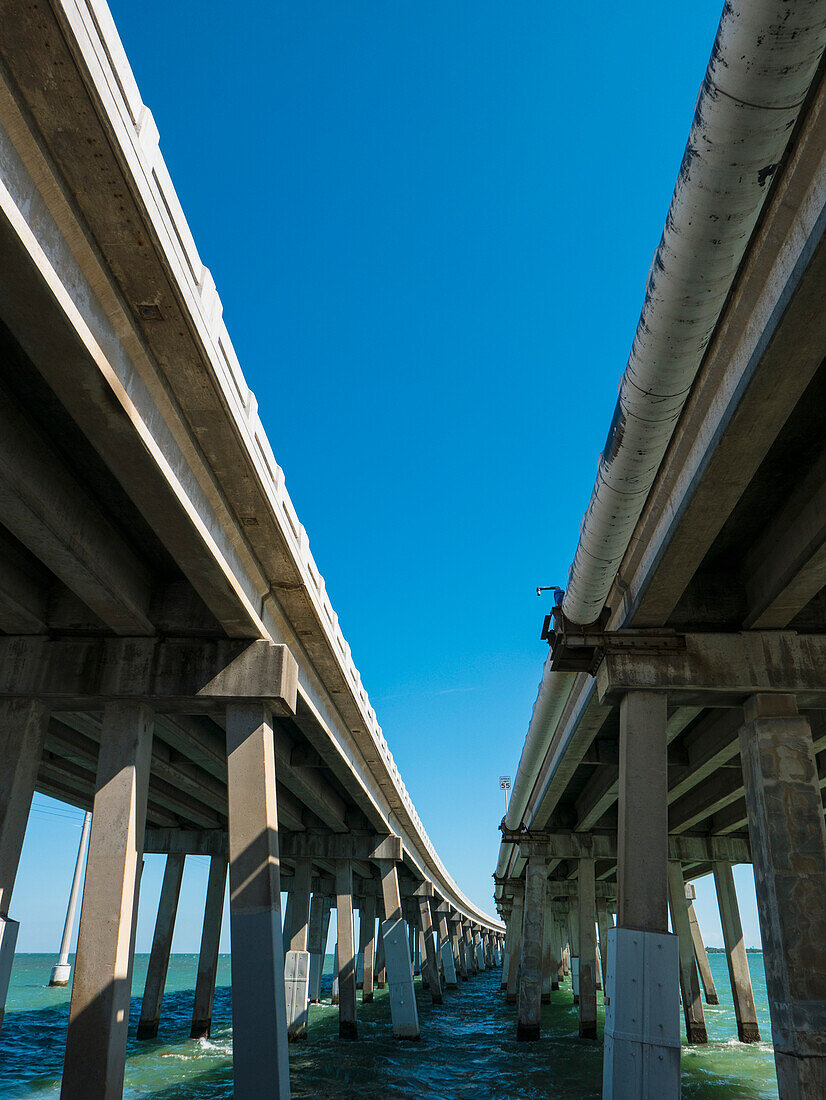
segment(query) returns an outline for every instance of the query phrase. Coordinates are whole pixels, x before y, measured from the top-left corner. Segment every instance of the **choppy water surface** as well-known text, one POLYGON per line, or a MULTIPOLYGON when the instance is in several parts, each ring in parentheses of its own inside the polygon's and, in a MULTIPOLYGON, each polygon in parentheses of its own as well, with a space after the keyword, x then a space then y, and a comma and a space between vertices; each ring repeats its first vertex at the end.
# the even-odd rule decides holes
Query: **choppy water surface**
MULTIPOLYGON (((305 1099, 323 1097, 366 1100, 427 1097, 437 1100, 586 1100, 600 1097, 602 1046, 577 1038, 577 1018, 569 987, 555 994, 555 1003, 543 1010, 543 1037, 538 1043, 515 1043, 515 1009, 505 1006, 496 971, 480 975, 446 997, 444 1006, 432 1007, 426 992, 418 991, 422 1041, 414 1044, 398 1043, 391 1038, 386 990, 377 992, 373 1005, 359 1005, 359 1042, 342 1044, 337 1037, 337 1010, 329 1004, 332 958, 328 956, 322 991, 328 1002, 311 1008, 310 1040, 290 1050, 293 1097, 305 1099)), ((229 957, 221 957, 211 1041, 188 1040, 197 956, 176 954, 171 960, 159 1040, 139 1043, 133 1040, 148 957, 136 958, 125 1097, 170 1100, 216 1100, 232 1096, 229 957)), ((70 991, 46 987, 53 957, 20 954, 15 961, 6 1017, 0 1037, 0 1095, 11 1099, 58 1097, 70 991)), ((710 1042, 706 1048, 683 1048, 683 1096, 695 1100, 760 1100, 777 1097, 771 1046, 768 1042, 746 1047, 738 1043, 724 955, 715 953, 709 956, 722 1005, 705 1007, 710 1042)), ((748 954, 762 1035, 771 1038, 761 954, 748 954)))

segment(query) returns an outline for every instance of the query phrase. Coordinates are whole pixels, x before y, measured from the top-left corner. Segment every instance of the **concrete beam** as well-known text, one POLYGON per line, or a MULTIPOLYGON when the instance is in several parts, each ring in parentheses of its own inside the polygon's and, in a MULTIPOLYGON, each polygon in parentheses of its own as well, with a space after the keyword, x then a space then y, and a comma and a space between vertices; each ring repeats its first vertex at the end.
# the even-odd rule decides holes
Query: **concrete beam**
MULTIPOLYGON (((748 843, 740 838, 720 836, 672 835, 668 839, 668 859, 680 859, 683 863, 721 860, 736 863, 751 863, 748 843)), ((617 860, 617 835, 556 832, 543 834, 535 834, 531 844, 542 847, 549 859, 575 860, 591 858, 603 860, 617 860)))
POLYGON ((290 860, 300 858, 335 860, 367 860, 374 861, 390 859, 399 862, 402 858, 402 843, 399 837, 391 834, 380 836, 367 833, 359 834, 352 833, 342 834, 318 833, 308 831, 301 834, 285 835, 281 840, 281 850, 283 858, 290 860))
POLYGON ((148 616, 151 594, 151 577, 130 547, 107 520, 98 506, 68 471, 66 464, 45 440, 5 388, 0 389, 0 505, 4 526, 115 632, 125 634, 152 635, 155 629, 148 616))
POLYGON ((0 698, 39 698, 56 709, 93 710, 110 701, 135 700, 167 710, 208 711, 234 703, 245 703, 253 699, 265 701, 275 715, 293 714, 296 706, 297 664, 288 647, 261 640, 253 641, 137 638, 119 639, 83 638, 46 639, 26 636, 0 637, 0 698))
POLYGON ((665 692, 671 700, 706 706, 731 707, 740 705, 751 695, 769 693, 794 694, 800 707, 822 708, 826 706, 826 678, 822 675, 826 662, 826 636, 798 634, 792 631, 748 631, 739 633, 684 634, 685 648, 655 654, 642 652, 607 652, 597 672, 597 690, 602 701, 618 701, 629 691, 665 692))

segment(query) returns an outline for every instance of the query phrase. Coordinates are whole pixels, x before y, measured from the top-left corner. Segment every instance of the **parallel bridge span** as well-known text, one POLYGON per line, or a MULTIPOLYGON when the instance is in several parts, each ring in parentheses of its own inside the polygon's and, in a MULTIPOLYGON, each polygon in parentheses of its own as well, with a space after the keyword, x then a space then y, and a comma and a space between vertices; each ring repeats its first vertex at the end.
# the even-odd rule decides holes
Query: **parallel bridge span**
POLYGON ((390 982, 394 1032, 409 1039, 418 1035, 406 920, 412 917, 421 932, 431 995, 494 963, 505 926, 470 903, 446 869, 420 821, 367 697, 230 341, 212 274, 201 262, 160 151, 157 127, 141 98, 110 14, 103 0, 65 0, 36 4, 3 1, 0 59, 0 680, 5 773, 0 783, 0 910, 3 959, 13 952, 12 890, 31 796, 35 789, 93 812, 63 1086, 64 1096, 111 1097, 123 1086, 131 931, 142 851, 169 853, 138 1036, 156 1035, 180 877, 187 852, 209 854, 211 870, 192 1034, 207 1034, 224 882, 229 861, 233 947, 234 1063, 237 1096, 288 1096, 286 1042, 307 1036, 307 1000, 317 993, 318 959, 331 905, 338 907, 341 1035, 356 1035, 355 955, 363 956, 366 999, 376 970, 390 982), (362 943, 352 943, 352 905, 362 907, 362 943), (379 968, 373 968, 375 916, 383 917, 379 968), (280 890, 290 897, 282 946, 280 890))

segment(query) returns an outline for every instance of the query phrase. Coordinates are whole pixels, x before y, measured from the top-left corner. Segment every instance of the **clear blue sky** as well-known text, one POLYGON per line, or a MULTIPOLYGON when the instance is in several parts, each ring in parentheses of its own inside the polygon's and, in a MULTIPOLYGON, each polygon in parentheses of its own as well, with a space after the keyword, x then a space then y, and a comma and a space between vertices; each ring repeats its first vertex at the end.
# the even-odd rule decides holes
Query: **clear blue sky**
MULTIPOLYGON (((565 7, 542 0, 407 0, 216 3, 113 0, 113 12, 142 93, 160 128, 161 146, 203 259, 215 276, 230 333, 370 697, 420 815, 446 864, 473 900, 489 909, 503 803, 497 777, 515 771, 547 649, 538 636, 546 605, 534 594, 537 584, 564 583, 607 429, 720 12, 720 0, 684 4, 612 3, 565 7)), ((38 796, 14 898, 22 951, 56 948, 79 829, 38 796)), ((197 950, 206 862, 193 862, 186 877, 174 948, 197 950)), ((162 859, 148 857, 137 948, 149 946, 162 859)), ((747 943, 759 943, 750 870, 740 871, 747 943)), ((704 883, 699 909, 710 942, 721 941, 715 907, 704 883)))

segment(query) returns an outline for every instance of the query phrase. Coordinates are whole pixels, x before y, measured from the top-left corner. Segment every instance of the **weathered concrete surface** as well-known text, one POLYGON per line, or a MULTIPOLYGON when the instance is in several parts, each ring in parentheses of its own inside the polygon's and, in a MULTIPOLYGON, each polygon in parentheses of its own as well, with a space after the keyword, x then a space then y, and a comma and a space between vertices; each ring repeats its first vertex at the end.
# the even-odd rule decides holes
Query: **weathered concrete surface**
POLYGON ((143 998, 136 1036, 139 1040, 157 1037, 178 903, 184 870, 185 855, 171 854, 167 856, 150 956, 148 964, 143 998))
POLYGON ((672 926, 679 940, 680 986, 687 1038, 690 1044, 704 1044, 708 1041, 698 975, 688 913, 688 903, 682 869, 677 861, 668 861, 669 898, 672 926))
POLYGON ((580 952, 579 973, 579 1033, 582 1038, 595 1039, 597 1035, 596 1002, 596 948, 595 925, 595 868, 593 859, 580 859, 578 866, 578 884, 579 948, 580 952))
POLYGON ((269 711, 259 703, 227 707, 227 740, 229 812, 231 953, 233 1000, 233 1071, 236 1096, 286 1100, 290 1096, 280 890, 280 875, 273 733, 269 711))
POLYGON ((439 960, 433 930, 430 900, 426 897, 418 897, 418 902, 420 929, 424 943, 424 951, 423 964, 426 959, 426 979, 433 1003, 438 1004, 443 1003, 443 998, 440 975, 439 960))
POLYGON ((760 1037, 756 1014, 747 955, 742 930, 731 864, 715 862, 713 869, 716 890, 737 1023, 738 1039, 745 1043, 760 1042, 760 1037))
POLYGON ((104 710, 89 851, 80 922, 61 1093, 66 1100, 120 1097, 123 1089, 133 953, 133 933, 137 902, 154 716, 148 708, 134 703, 109 703, 104 710))
POLYGON ((8 917, 11 898, 49 719, 49 714, 39 702, 21 699, 0 702, 0 757, 4 761, 0 772, 0 917, 8 917))
POLYGON ((705 998, 707 1004, 716 1005, 719 1001, 704 942, 702 936, 694 905, 695 891, 693 884, 686 883, 686 897, 688 904, 688 913, 691 935, 695 958, 705 998))
POLYGON ((438 931, 438 948, 445 988, 449 990, 458 988, 458 979, 455 961, 453 944, 450 935, 448 914, 444 905, 440 905, 437 915, 438 931))
POLYGON ((285 992, 287 1007, 287 1027, 288 1041, 293 1042, 305 1040, 308 1032, 309 1018, 308 1012, 310 963, 308 947, 312 866, 309 859, 300 859, 296 861, 291 891, 289 895, 291 904, 288 950, 285 954, 285 992))
POLYGON ((506 992, 506 1003, 516 1005, 519 985, 519 977, 522 948, 522 940, 524 905, 524 891, 517 888, 515 893, 509 925, 511 936, 511 942, 508 954, 508 970, 506 992))
POLYGON ((347 1040, 357 1040, 356 975, 356 956, 354 938, 352 887, 352 866, 349 860, 341 860, 336 863, 335 878, 338 938, 339 1025, 339 1038, 347 1040))
POLYGON ((418 1040, 420 1036, 411 957, 409 952, 407 928, 403 919, 396 864, 391 859, 378 862, 381 876, 385 919, 382 923, 381 934, 383 939, 392 1024, 394 1036, 401 1039, 418 1040))
POLYGON ((779 1091, 782 1098, 826 1095, 826 833, 811 729, 808 720, 798 715, 794 698, 757 696, 747 702, 740 743, 748 813, 779 1091))
POLYGON ((530 855, 526 866, 521 943, 521 973, 519 985, 517 1039, 523 1041, 531 1041, 539 1038, 541 1029, 541 1004, 543 937, 545 914, 547 870, 544 856, 530 855))
POLYGON ((362 1003, 372 1003, 374 996, 374 981, 376 906, 376 899, 370 895, 363 899, 360 911, 360 954, 363 959, 362 1003))
POLYGON ((607 956, 608 932, 610 923, 607 906, 607 899, 598 896, 596 901, 598 936, 603 989, 607 994, 607 976, 608 960, 607 956))
POLYGON ((206 896, 190 1038, 209 1038, 211 1033, 211 1021, 218 962, 219 948, 228 866, 228 859, 224 856, 216 855, 210 857, 210 866, 206 896))
POLYGON ((603 1096, 616 1097, 634 1096, 641 1067, 650 1068, 659 1096, 671 1098, 680 1095, 679 1006, 679 950, 676 938, 668 935, 667 699, 664 694, 632 692, 624 696, 620 705, 617 929, 608 931, 608 996, 610 1011, 606 1013, 604 1055, 603 1096))
MULTIPOLYGON (((70 893, 64 925, 58 962, 52 968, 49 986, 67 986, 71 971, 71 967, 68 960, 75 919, 77 903, 79 899, 85 859, 91 825, 91 813, 87 811, 84 818, 70 893)), ((0 1007, 4 1002, 4 993, 0 987, 0 1007)))

